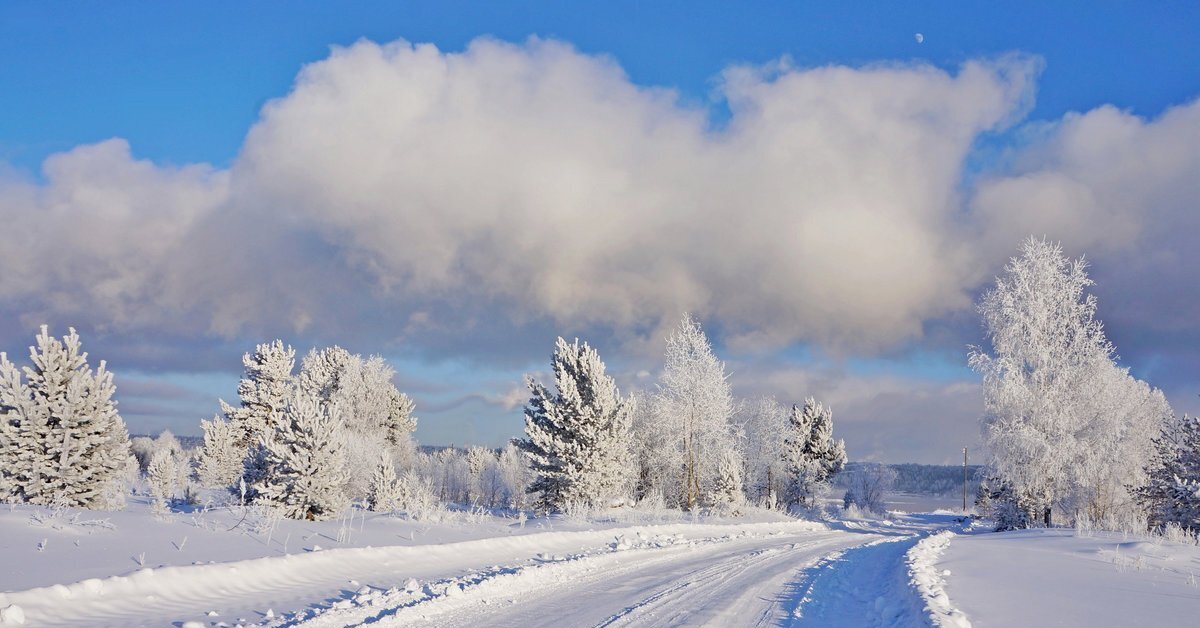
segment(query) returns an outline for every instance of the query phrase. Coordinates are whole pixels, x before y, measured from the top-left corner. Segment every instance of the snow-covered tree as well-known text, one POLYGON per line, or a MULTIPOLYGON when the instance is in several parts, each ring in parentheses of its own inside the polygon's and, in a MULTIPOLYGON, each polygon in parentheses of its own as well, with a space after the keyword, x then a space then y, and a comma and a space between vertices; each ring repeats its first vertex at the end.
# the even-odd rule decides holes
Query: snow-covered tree
POLYGON ((231 423, 215 415, 212 420, 201 421, 203 436, 203 444, 197 459, 196 478, 203 486, 211 488, 230 487, 237 483, 242 474, 247 451, 239 442, 239 435, 231 423))
POLYGON ((577 340, 571 345, 560 337, 557 341, 552 363, 556 393, 531 378, 526 379, 532 395, 525 411, 525 438, 513 443, 528 456, 537 477, 527 491, 539 493, 539 507, 560 508, 567 504, 606 505, 609 500, 625 495, 630 477, 630 419, 633 408, 629 399, 622 398, 613 379, 605 373, 605 367, 595 349, 577 340))
POLYGON ((646 441, 650 448, 642 452, 643 459, 659 467, 662 473, 651 480, 667 496, 676 495, 680 505, 689 510, 708 502, 717 477, 721 452, 736 448, 735 427, 732 423, 735 406, 723 364, 714 354, 708 340, 697 321, 685 313, 680 325, 668 339, 664 368, 650 411, 641 427, 646 430, 646 441))
POLYGON ((727 449, 718 453, 717 474, 713 487, 711 501, 718 509, 727 511, 737 514, 741 505, 746 501, 743 490, 744 476, 744 460, 740 453, 732 449, 727 449))
POLYGON ((237 388, 241 406, 233 407, 221 400, 221 405, 226 418, 237 432, 239 444, 247 448, 254 446, 262 437, 270 434, 281 421, 284 410, 292 394, 295 351, 289 346, 285 347, 281 340, 276 340, 271 343, 257 345, 253 353, 243 355, 244 375, 237 388))
POLYGON ((348 504, 345 448, 336 407, 324 407, 316 396, 297 387, 293 389, 271 434, 261 436, 253 459, 260 472, 254 477, 247 477, 252 502, 278 508, 286 518, 320 520, 331 518, 343 511, 348 504))
POLYGON ((746 486, 749 496, 759 504, 773 509, 785 493, 787 474, 783 450, 790 413, 772 397, 764 397, 742 405, 738 413, 745 436, 746 486))
POLYGON ((516 446, 510 443, 501 452, 497 462, 497 470, 503 494, 503 504, 510 508, 525 508, 527 504, 525 489, 531 481, 529 469, 526 458, 516 446))
POLYGON ((478 505, 483 504, 492 505, 493 493, 490 481, 495 475, 494 471, 495 457, 491 451, 482 447, 474 446, 467 449, 466 459, 468 475, 468 501, 478 505))
POLYGON ((384 452, 373 470, 367 500, 368 508, 373 511, 380 512, 389 512, 399 509, 402 496, 395 469, 395 465, 389 454, 384 452))
POLYGON ((892 486, 896 477, 896 472, 888 465, 876 463, 861 463, 855 465, 848 473, 846 480, 847 490, 842 502, 848 507, 851 503, 862 510, 882 514, 886 509, 884 498, 885 494, 892 486))
POLYGON ((794 405, 788 421, 783 450, 783 456, 788 475, 787 488, 787 498, 789 502, 805 506, 815 505, 815 500, 828 478, 842 470, 846 463, 845 442, 832 438, 832 411, 811 397, 806 399, 803 407, 794 405))
POLYGON ((148 483, 156 511, 163 512, 167 510, 170 501, 175 498, 180 472, 178 455, 167 448, 157 449, 152 455, 146 473, 148 483))
POLYGON ((1181 419, 1173 419, 1165 424, 1159 437, 1155 439, 1155 454, 1147 469, 1148 479, 1146 485, 1137 490, 1138 499, 1146 509, 1150 526, 1155 529, 1161 530, 1172 524, 1194 533, 1200 532, 1200 417, 1184 415, 1181 419))
POLYGON ((1030 238, 1023 243, 1020 257, 1010 260, 992 290, 985 294, 978 308, 994 353, 973 348, 969 364, 983 376, 985 405, 983 421, 990 473, 1005 483, 1008 495, 1020 496, 1023 509, 1036 502, 1040 515, 1034 520, 1050 526, 1055 511, 1070 519, 1085 515, 1095 522, 1129 516, 1135 505, 1126 487, 1143 484, 1143 466, 1151 452, 1151 440, 1171 410, 1160 392, 1133 378, 1114 363, 1113 350, 1096 315, 1096 298, 1085 291, 1091 284, 1083 259, 1069 260, 1056 243, 1030 238))
POLYGON ((335 345, 321 350, 313 349, 302 359, 301 368, 297 378, 298 384, 308 393, 328 403, 340 389, 343 374, 355 356, 348 351, 335 345))
POLYGON ((42 326, 36 346, 30 348, 31 365, 20 370, 0 352, 0 465, 0 495, 11 501, 23 501, 38 504, 104 509, 120 508, 124 502, 124 482, 130 457, 129 436, 112 397, 115 392, 112 375, 102 360, 94 373, 87 363, 87 354, 82 352, 79 338, 73 328, 61 341, 50 336, 46 326, 42 326))
POLYGON ((311 351, 303 360, 298 379, 300 386, 327 406, 336 407, 344 425, 352 496, 365 496, 369 489, 371 474, 375 462, 385 450, 393 459, 410 466, 415 448, 410 435, 416 428, 416 419, 412 416, 413 402, 408 396, 398 391, 392 382, 395 372, 380 355, 366 358, 336 347, 311 351))

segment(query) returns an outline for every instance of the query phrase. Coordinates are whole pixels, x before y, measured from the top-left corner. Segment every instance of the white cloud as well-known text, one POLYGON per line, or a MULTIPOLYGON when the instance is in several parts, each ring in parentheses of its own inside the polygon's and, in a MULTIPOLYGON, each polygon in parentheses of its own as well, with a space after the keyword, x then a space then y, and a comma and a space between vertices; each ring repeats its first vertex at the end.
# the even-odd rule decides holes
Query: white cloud
MULTIPOLYGON (((484 336, 532 322, 568 334, 607 328, 633 348, 688 309, 719 329, 734 348, 771 348, 808 340, 836 350, 869 352, 919 337, 928 322, 968 310, 972 294, 1027 233, 1045 233, 1102 262, 1119 259, 1129 270, 1112 283, 1148 291, 1143 273, 1156 272, 1180 285, 1196 285, 1184 247, 1197 225, 1200 107, 1195 102, 1148 121, 1107 107, 1065 118, 1018 154, 1012 172, 987 176, 963 198, 961 170, 980 134, 1012 124, 1027 110, 1038 62, 1022 57, 967 62, 954 74, 920 64, 798 68, 784 61, 765 67, 732 67, 722 73, 716 91, 733 112, 726 125, 713 129, 706 110, 683 106, 672 91, 633 85, 612 59, 582 54, 558 42, 534 40, 517 45, 483 39, 454 54, 425 45, 357 43, 303 69, 292 92, 266 106, 229 171, 202 165, 170 167, 133 159, 122 139, 81 147, 46 160, 44 183, 0 182, 0 219, 12 235, 0 249, 0 308, 23 317, 21 336, 42 320, 71 322, 133 333, 286 335, 300 331, 338 341, 341 333, 361 333, 417 345, 439 335, 484 336)), ((1184 305, 1177 315, 1143 312, 1166 330, 1195 321, 1195 306, 1177 294, 1162 294, 1184 305)))
POLYGON ((1013 240, 1031 232, 1062 241, 1069 252, 1088 256, 1100 301, 1100 315, 1118 337, 1117 349, 1126 356, 1142 357, 1155 379, 1193 379, 1200 375, 1200 358, 1194 352, 1200 336, 1195 323, 1200 318, 1200 264, 1197 260, 1197 237, 1200 227, 1200 100, 1169 109, 1151 120, 1108 106, 1067 116, 1014 156, 1013 170, 983 180, 970 203, 984 230, 980 240, 990 251, 989 267, 1011 253, 1013 240))

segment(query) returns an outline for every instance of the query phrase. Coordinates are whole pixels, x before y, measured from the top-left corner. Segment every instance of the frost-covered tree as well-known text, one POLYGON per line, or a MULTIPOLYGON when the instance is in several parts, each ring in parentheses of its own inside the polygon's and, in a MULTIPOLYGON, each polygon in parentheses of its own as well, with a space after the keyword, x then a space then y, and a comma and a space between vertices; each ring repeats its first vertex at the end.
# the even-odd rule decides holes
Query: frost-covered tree
POLYGON ((1143 484, 1143 466, 1151 452, 1151 440, 1171 410, 1160 392, 1131 377, 1114 363, 1113 350, 1096 315, 1096 298, 1085 291, 1091 284, 1083 259, 1069 260, 1056 243, 1030 238, 1023 243, 1020 257, 1010 260, 992 290, 986 293, 978 307, 993 353, 976 348, 971 351, 970 365, 983 376, 985 405, 983 424, 990 473, 1006 484, 1009 495, 1020 496, 1023 509, 1036 502, 1037 522, 1050 526, 1055 511, 1069 519, 1085 516, 1096 522, 1131 516, 1135 505, 1126 487, 1143 484))
POLYGON ((293 390, 271 434, 260 437, 253 459, 260 473, 248 480, 250 498, 254 503, 268 505, 279 509, 285 517, 296 519, 320 520, 332 518, 344 510, 348 504, 345 447, 336 408, 323 406, 319 398, 297 387, 293 390))
POLYGON ((262 437, 270 434, 281 421, 284 410, 292 394, 295 351, 289 346, 285 347, 281 340, 276 340, 271 343, 257 345, 253 353, 243 355, 244 375, 237 388, 241 406, 233 407, 221 400, 222 411, 238 435, 238 442, 245 448, 253 447, 262 437))
POLYGON ((845 446, 843 440, 835 440, 832 435, 832 411, 811 397, 806 399, 803 406, 793 405, 788 421, 783 446, 783 456, 788 476, 786 493, 789 502, 805 506, 813 506, 821 489, 832 475, 839 473, 846 464, 845 446))
POLYGON ((510 443, 501 452, 497 462, 497 473, 501 484, 503 496, 503 504, 510 508, 525 508, 527 504, 525 489, 532 480, 526 458, 516 446, 510 443))
POLYGON ((384 452, 375 466, 371 478, 367 501, 368 508, 373 511, 382 512, 389 512, 399 509, 402 497, 394 462, 388 454, 384 452))
POLYGON ((155 451, 152 455, 146 471, 147 480, 156 511, 165 512, 168 508, 169 502, 175 498, 180 472, 178 455, 166 447, 155 451))
POLYGON ((239 442, 239 435, 231 423, 215 415, 212 420, 201 421, 203 436, 203 444, 197 457, 196 478, 203 486, 211 488, 230 487, 237 483, 242 474, 247 451, 239 442))
POLYGON ((327 406, 335 407, 344 424, 351 492, 355 496, 365 496, 369 488, 371 474, 375 461, 385 452, 405 466, 411 465, 415 447, 410 436, 416 426, 416 418, 412 416, 414 404, 408 396, 398 391, 392 382, 395 372, 380 355, 366 358, 336 347, 311 351, 303 360, 298 379, 300 386, 327 406))
POLYGON ((885 512, 886 508, 884 497, 886 493, 892 486, 896 477, 896 472, 888 465, 876 463, 860 463, 849 471, 846 479, 847 491, 842 502, 848 507, 851 503, 862 510, 881 514, 885 512))
POLYGON ((348 351, 335 345, 321 350, 313 349, 302 359, 301 368, 297 378, 298 384, 308 393, 328 403, 342 387, 341 382, 343 374, 355 356, 348 351))
POLYGON ((718 474, 717 469, 721 453, 736 448, 735 426, 731 422, 736 410, 723 364, 714 354, 708 340, 697 321, 685 313, 679 327, 668 337, 664 369, 644 427, 648 433, 652 449, 643 452, 643 456, 657 460, 657 465, 668 475, 655 478, 652 483, 659 485, 665 496, 676 495, 680 505, 689 510, 708 502, 718 474))
POLYGON ((7 491, 5 499, 38 504, 103 509, 120 508, 124 502, 124 484, 130 458, 130 442, 124 423, 117 411, 113 378, 102 360, 95 372, 89 367, 78 336, 73 328, 62 340, 50 336, 46 326, 42 326, 36 346, 30 348, 31 365, 20 370, 0 352, 0 465, 0 491, 7 491))
POLYGON ((740 453, 732 449, 727 449, 718 453, 717 474, 713 487, 711 501, 718 509, 727 511, 737 514, 741 505, 745 502, 744 489, 744 460, 740 453))
POLYGON ((633 408, 629 399, 622 397, 613 379, 605 373, 605 367, 595 349, 577 340, 569 345, 561 336, 557 340, 552 364, 556 393, 529 377, 526 382, 532 394, 525 411, 525 438, 513 443, 528 456, 536 477, 527 490, 531 493, 539 493, 539 507, 560 508, 569 504, 602 505, 625 494, 630 478, 630 419, 633 408))
POLYGON ((1147 484, 1137 490, 1138 499, 1146 509, 1149 526, 1160 531, 1170 525, 1176 525, 1193 533, 1200 532, 1200 417, 1184 415, 1181 419, 1176 419, 1166 422, 1160 435, 1155 440, 1155 454, 1147 469, 1147 484))
POLYGON ((743 432, 745 436, 746 486, 749 496, 759 504, 773 509, 784 494, 788 475, 784 460, 783 449, 788 422, 789 412, 772 397, 764 397, 742 405, 739 414, 743 432))

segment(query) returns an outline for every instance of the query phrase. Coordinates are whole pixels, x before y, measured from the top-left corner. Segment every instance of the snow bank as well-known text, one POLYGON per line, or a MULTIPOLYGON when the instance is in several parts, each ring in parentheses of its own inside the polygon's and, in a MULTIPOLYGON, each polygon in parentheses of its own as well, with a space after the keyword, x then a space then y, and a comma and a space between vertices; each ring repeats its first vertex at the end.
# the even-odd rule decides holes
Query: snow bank
POLYGON ((932 625, 940 627, 959 628, 971 628, 971 623, 964 613, 954 607, 944 589, 945 582, 943 577, 950 575, 950 571, 939 571, 937 561, 956 535, 952 531, 946 530, 924 538, 907 551, 905 559, 907 563, 911 586, 916 589, 925 604, 924 609, 932 625))

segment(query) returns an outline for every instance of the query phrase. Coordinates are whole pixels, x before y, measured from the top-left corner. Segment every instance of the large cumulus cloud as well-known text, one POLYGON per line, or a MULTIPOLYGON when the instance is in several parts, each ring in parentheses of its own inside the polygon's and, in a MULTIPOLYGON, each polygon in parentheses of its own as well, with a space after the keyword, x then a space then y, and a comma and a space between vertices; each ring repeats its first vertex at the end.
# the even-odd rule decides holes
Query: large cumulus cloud
POLYGON ((642 339, 686 309, 718 323, 732 342, 767 348, 808 340, 838 349, 869 351, 920 336, 924 322, 967 306, 982 269, 959 191, 964 160, 979 135, 1012 122, 1028 101, 1037 63, 1022 57, 967 63, 954 73, 912 64, 847 67, 733 67, 722 73, 716 89, 732 116, 714 126, 709 111, 687 106, 670 90, 633 85, 612 59, 582 54, 562 43, 534 40, 518 45, 483 39, 457 54, 418 44, 360 42, 302 70, 291 93, 267 105, 231 169, 162 166, 135 160, 120 139, 81 148, 48 159, 44 184, 6 183, 0 191, 2 220, 22 238, 0 249, 2 309, 29 319, 83 317, 98 326, 231 336, 286 331, 335 336, 346 328, 378 330, 403 340, 538 321, 570 329, 600 328, 642 339))

